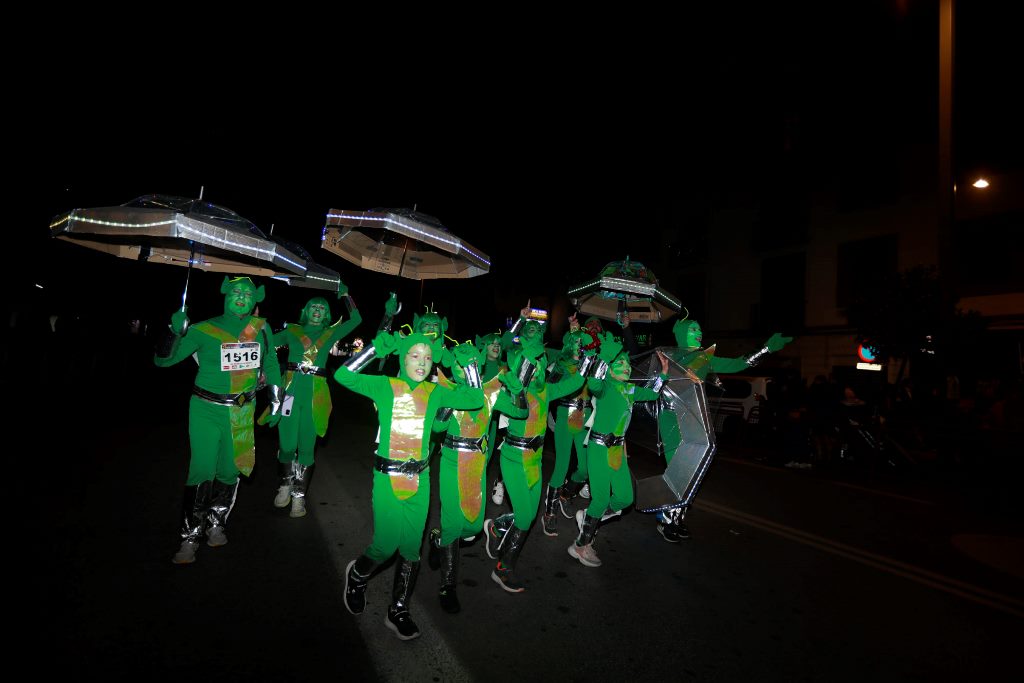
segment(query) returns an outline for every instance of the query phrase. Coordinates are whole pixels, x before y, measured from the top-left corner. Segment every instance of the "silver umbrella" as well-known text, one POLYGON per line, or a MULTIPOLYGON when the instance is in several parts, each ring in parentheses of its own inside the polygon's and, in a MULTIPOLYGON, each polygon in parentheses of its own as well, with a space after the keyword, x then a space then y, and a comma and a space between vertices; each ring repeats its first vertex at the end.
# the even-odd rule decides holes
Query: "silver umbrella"
POLYGON ((640 262, 632 261, 627 256, 627 260, 608 263, 595 278, 571 288, 567 293, 572 303, 583 314, 617 322, 622 313, 628 312, 632 322, 658 322, 670 318, 682 309, 681 302, 659 286, 654 274, 640 262))
POLYGON ((322 236, 322 247, 362 268, 417 280, 473 277, 488 273, 490 266, 489 257, 463 240, 452 234, 434 217, 408 209, 377 209, 370 211, 357 211, 330 209, 322 236))

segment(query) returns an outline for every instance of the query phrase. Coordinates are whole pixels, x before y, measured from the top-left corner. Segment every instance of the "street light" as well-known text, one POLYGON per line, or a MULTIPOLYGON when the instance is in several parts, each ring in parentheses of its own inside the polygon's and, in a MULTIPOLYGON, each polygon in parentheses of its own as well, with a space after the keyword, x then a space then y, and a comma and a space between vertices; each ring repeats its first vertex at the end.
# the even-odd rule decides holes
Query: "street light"
POLYGON ((984 189, 989 187, 989 182, 984 178, 979 178, 971 185, 975 188, 980 189, 984 189))

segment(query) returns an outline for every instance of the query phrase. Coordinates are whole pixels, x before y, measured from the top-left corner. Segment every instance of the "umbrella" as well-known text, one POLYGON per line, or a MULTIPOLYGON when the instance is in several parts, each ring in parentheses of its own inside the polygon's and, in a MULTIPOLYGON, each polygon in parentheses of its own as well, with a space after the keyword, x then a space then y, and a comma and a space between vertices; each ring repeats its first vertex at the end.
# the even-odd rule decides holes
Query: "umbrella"
POLYGON ((261 276, 272 276, 284 273, 303 275, 306 270, 306 260, 268 238, 252 223, 230 210, 201 200, 161 195, 146 195, 120 206, 76 209, 56 217, 50 224, 51 236, 123 258, 199 268, 210 271, 261 276))
POLYGON ((296 243, 271 235, 269 239, 305 260, 306 269, 304 274, 300 275, 285 273, 274 275, 273 279, 286 282, 290 286, 325 290, 337 293, 341 282, 341 277, 339 273, 316 262, 305 248, 296 243))
POLYGON ((628 312, 632 322, 659 322, 670 317, 682 309, 682 303, 659 286, 656 277, 641 263, 628 258, 623 261, 617 261, 607 264, 595 279, 585 282, 570 289, 567 295, 581 313, 607 320, 616 321, 621 313, 628 312))
MULTIPOLYGON (((635 508, 643 513, 687 507, 691 504, 710 465, 717 448, 712 420, 709 414, 704 384, 690 368, 697 362, 709 362, 714 350, 701 351, 702 357, 695 359, 692 354, 683 353, 678 347, 660 347, 661 351, 669 358, 669 379, 665 382, 661 400, 657 403, 656 428, 667 422, 679 431, 678 445, 669 464, 663 474, 638 480, 635 508)), ((655 377, 660 370, 657 354, 653 352, 633 361, 641 376, 655 377)))
POLYGON ((330 209, 322 238, 322 247, 362 268, 417 280, 452 278, 469 278, 488 273, 490 266, 488 256, 452 234, 434 217, 406 209, 375 209, 371 211, 355 211, 330 209))

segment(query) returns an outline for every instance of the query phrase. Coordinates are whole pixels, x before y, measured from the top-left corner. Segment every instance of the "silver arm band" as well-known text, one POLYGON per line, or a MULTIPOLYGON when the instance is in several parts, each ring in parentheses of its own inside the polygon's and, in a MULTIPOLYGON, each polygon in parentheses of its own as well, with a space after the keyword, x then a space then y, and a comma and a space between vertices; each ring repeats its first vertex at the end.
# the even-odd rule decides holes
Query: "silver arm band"
POLYGON ((268 385, 269 396, 270 400, 270 415, 278 415, 280 414, 285 394, 284 388, 277 385, 268 385))
POLYGON ((360 352, 352 357, 342 365, 352 372, 359 372, 367 366, 376 356, 376 351, 374 345, 368 345, 360 352))
POLYGON ((744 361, 751 367, 753 367, 759 363, 763 358, 771 353, 767 347, 762 347, 761 349, 744 357, 744 361))
POLYGON ((527 320, 521 316, 520 317, 510 330, 510 334, 514 337, 518 335, 520 331, 525 324, 527 320))

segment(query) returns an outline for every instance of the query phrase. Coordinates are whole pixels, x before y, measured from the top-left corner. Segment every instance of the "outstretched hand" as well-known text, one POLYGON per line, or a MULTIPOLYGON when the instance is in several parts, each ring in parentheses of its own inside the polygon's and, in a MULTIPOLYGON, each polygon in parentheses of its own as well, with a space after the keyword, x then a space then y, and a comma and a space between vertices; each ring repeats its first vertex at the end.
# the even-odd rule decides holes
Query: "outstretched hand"
POLYGON ((340 300, 344 296, 348 294, 348 288, 339 278, 339 284, 338 289, 337 296, 340 300))
POLYGON ((782 336, 780 333, 774 333, 765 343, 765 347, 771 352, 776 352, 782 349, 787 344, 793 341, 793 337, 782 336))
POLYGON ((277 427, 282 417, 282 414, 276 414, 272 415, 268 415, 265 421, 265 424, 272 428, 277 427))
POLYGON ((578 331, 580 329, 580 325, 577 319, 577 314, 575 313, 568 318, 569 326, 569 331, 572 332, 578 331))
POLYGON ((521 318, 528 319, 531 311, 530 301, 529 299, 526 305, 520 312, 521 318))

